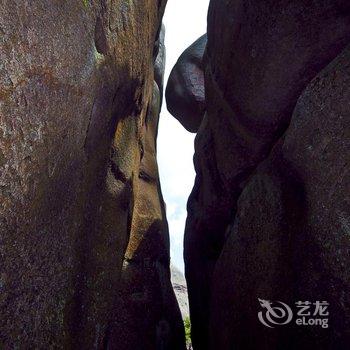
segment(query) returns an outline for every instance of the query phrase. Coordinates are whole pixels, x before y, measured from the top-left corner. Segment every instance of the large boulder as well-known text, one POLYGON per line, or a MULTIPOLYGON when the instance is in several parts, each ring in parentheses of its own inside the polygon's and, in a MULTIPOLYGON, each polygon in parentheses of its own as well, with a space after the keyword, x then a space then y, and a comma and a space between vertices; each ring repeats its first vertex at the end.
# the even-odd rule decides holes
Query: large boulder
MULTIPOLYGON (((229 230, 228 237, 214 272, 211 311, 211 349, 296 349, 312 347, 322 349, 348 349, 350 342, 350 275, 347 268, 350 264, 350 178, 348 165, 350 160, 350 46, 312 81, 299 99, 289 127, 283 138, 274 148, 270 156, 257 169, 256 173, 247 184, 239 199, 236 218, 229 230), (258 313, 261 309, 259 299, 285 302, 293 309, 295 317, 290 324, 278 326, 271 324, 276 329, 270 329, 259 322, 258 313), (328 329, 321 326, 298 326, 295 322, 298 301, 321 302, 325 301, 330 304, 327 309, 328 329)), ((307 312, 315 313, 315 304, 307 312)), ((323 318, 317 312, 315 318, 323 318)))
POLYGON ((197 132, 205 112, 205 99, 204 76, 204 69, 203 58, 207 42, 207 35, 205 34, 198 39, 183 52, 172 70, 167 84, 166 93, 167 108, 172 115, 179 120, 182 125, 190 132, 197 132))
POLYGON ((346 2, 328 0, 321 2, 275 0, 246 2, 239 0, 231 1, 211 0, 208 18, 208 39, 205 58, 205 99, 206 113, 198 131, 195 143, 196 154, 194 159, 197 176, 188 204, 188 214, 185 236, 185 262, 189 293, 194 347, 201 349, 207 349, 210 317, 209 311, 212 275, 237 210, 237 201, 249 178, 261 162, 268 157, 272 148, 288 127, 297 99, 310 81, 342 51, 350 39, 350 10, 346 2))
MULTIPOLYGON (((144 1, 140 2, 87 0, 65 1, 41 0, 28 3, 15 0, 1 2, 0 9, 0 243, 0 348, 85 348, 90 349, 103 347, 118 348, 118 339, 111 338, 118 303, 117 292, 121 287, 120 276, 137 204, 144 122, 154 89, 154 59, 157 54, 151 51, 159 36, 161 20, 166 1, 144 1)), ((157 290, 155 298, 169 292, 170 280, 166 244, 160 243, 161 247, 153 245, 154 253, 165 257, 161 270, 164 289, 157 290)), ((156 123, 149 137, 154 139, 156 123)), ((177 310, 177 305, 170 302, 168 306, 177 310)))

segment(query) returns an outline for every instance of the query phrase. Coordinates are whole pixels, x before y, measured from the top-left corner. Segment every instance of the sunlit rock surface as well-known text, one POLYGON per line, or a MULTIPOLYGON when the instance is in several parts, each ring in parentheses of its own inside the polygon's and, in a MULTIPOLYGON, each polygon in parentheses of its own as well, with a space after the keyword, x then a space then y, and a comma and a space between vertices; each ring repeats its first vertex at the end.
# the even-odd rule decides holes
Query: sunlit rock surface
POLYGON ((146 117, 143 122, 141 138, 141 158, 138 177, 134 187, 134 209, 131 221, 129 242, 125 254, 121 276, 121 284, 118 295, 118 301, 111 333, 111 343, 118 345, 118 349, 128 350, 141 349, 168 349, 179 350, 184 349, 184 335, 183 324, 180 311, 170 279, 169 233, 165 210, 165 205, 161 193, 156 155, 156 140, 161 102, 161 92, 158 88, 162 86, 163 79, 165 55, 164 41, 164 28, 156 45, 154 52, 159 52, 155 61, 155 79, 146 117))
MULTIPOLYGON (((147 122, 147 111, 152 103, 154 91, 154 46, 158 40, 165 1, 146 1, 138 2, 115 0, 107 1, 87 0, 65 1, 43 0, 28 2, 14 0, 0 2, 0 320, 0 348, 8 349, 15 348, 98 348, 121 349, 118 338, 113 338, 117 318, 118 294, 122 285, 120 279, 126 248, 135 242, 140 248, 151 244, 147 249, 163 259, 158 272, 145 270, 142 276, 158 286, 150 300, 166 300, 163 304, 171 310, 174 323, 181 324, 178 307, 173 296, 170 283, 169 258, 166 234, 158 244, 148 243, 147 237, 139 241, 133 237, 145 233, 137 221, 140 215, 141 197, 147 195, 144 183, 152 177, 151 185, 159 190, 157 172, 143 176, 147 151, 155 159, 154 152, 147 149, 155 142, 157 119, 147 122)), ((146 326, 154 332, 153 339, 164 340, 158 329, 163 316, 158 313, 146 326)), ((159 216, 162 205, 160 193, 155 205, 159 216)), ((139 330, 123 329, 132 337, 139 330)), ((162 211, 161 225, 165 225, 165 218, 162 211)), ((166 331, 172 332, 172 323, 166 331)), ((139 349, 148 349, 140 343, 139 349)))
POLYGON ((171 266, 171 279, 174 291, 181 311, 182 317, 184 320, 189 317, 189 310, 188 299, 187 286, 185 278, 183 274, 179 269, 172 265, 171 266))

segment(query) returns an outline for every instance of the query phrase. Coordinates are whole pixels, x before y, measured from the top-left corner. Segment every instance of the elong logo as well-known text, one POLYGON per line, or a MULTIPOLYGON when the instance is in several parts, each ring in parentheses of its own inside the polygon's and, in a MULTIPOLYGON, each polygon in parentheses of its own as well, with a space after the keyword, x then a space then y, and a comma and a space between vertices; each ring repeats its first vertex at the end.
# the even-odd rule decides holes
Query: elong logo
POLYGON ((270 328, 274 328, 274 325, 285 325, 291 322, 293 317, 293 313, 290 307, 286 304, 282 302, 278 301, 273 303, 267 300, 259 299, 260 304, 265 310, 265 312, 261 311, 258 313, 258 317, 261 323, 270 328))
MULTIPOLYGON (((323 328, 328 328, 328 318, 329 314, 328 310, 329 303, 325 301, 317 301, 313 303, 309 301, 299 301, 295 303, 297 310, 296 315, 299 317, 295 319, 295 324, 299 326, 320 326, 323 328)), ((258 312, 258 320, 265 326, 271 328, 275 328, 275 326, 288 325, 293 319, 294 314, 291 307, 285 303, 278 301, 271 302, 271 301, 259 298, 258 300, 263 310, 258 312)))

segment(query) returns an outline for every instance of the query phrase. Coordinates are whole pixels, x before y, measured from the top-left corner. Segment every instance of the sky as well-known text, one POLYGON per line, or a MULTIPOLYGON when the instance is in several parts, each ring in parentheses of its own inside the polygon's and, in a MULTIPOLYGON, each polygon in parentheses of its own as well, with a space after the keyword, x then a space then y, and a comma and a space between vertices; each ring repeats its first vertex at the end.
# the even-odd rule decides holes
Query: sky
MULTIPOLYGON (((183 254, 183 239, 186 216, 186 204, 194 183, 195 173, 193 165, 194 141, 195 134, 187 132, 177 120, 168 113, 164 99, 160 120, 157 146, 159 170, 163 195, 166 203, 170 234, 171 256, 172 263, 182 271, 184 271, 183 254)), ((207 18, 207 12, 209 0, 168 0, 163 21, 166 29, 165 39, 166 53, 165 83, 168 78, 172 68, 183 51, 191 44, 206 32, 207 18)))

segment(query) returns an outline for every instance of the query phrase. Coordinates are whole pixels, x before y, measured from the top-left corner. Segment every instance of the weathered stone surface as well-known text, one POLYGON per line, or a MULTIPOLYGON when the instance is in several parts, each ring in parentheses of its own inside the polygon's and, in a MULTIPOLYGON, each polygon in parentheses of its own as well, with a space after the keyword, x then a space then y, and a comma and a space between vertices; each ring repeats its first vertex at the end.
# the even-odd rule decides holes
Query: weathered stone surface
POLYGON ((166 93, 167 107, 171 114, 176 117, 185 128, 191 132, 197 132, 205 112, 205 97, 203 63, 203 57, 207 42, 207 35, 205 34, 188 47, 179 58, 171 73, 167 84, 166 93))
POLYGON ((182 317, 184 320, 189 317, 189 308, 188 299, 187 286, 185 277, 181 271, 175 267, 176 266, 171 265, 171 279, 174 291, 181 311, 182 317))
POLYGON ((212 274, 235 216, 237 201, 247 181, 256 168, 270 153, 272 148, 288 127, 297 99, 310 81, 343 50, 350 39, 350 11, 345 1, 333 1, 311 2, 302 0, 294 1, 233 1, 211 0, 208 19, 208 40, 205 58, 205 77, 206 113, 199 128, 195 143, 195 164, 197 175, 195 185, 189 200, 185 239, 185 262, 189 293, 194 347, 202 350, 208 348, 209 313, 212 274))
POLYGON ((322 349, 348 349, 350 342, 350 276, 347 268, 350 264, 350 180, 349 171, 350 153, 350 46, 312 81, 300 98, 287 131, 283 138, 274 148, 270 156, 258 168, 255 174, 247 184, 238 202, 237 215, 215 269, 213 283, 211 323, 212 349, 297 349, 310 347, 322 349), (292 324, 269 330, 259 322, 257 315, 260 309, 257 299, 282 300, 293 307, 297 301, 325 301, 329 302, 329 329, 324 329, 319 326, 297 326, 292 324))
POLYGON ((161 102, 161 94, 158 83, 162 84, 164 71, 165 51, 163 42, 164 38, 164 29, 160 34, 160 40, 156 44, 159 48, 157 57, 155 61, 155 78, 158 82, 154 81, 153 93, 150 99, 147 115, 143 122, 141 142, 142 146, 141 158, 138 179, 134 189, 134 209, 131 224, 130 236, 124 259, 121 284, 118 295, 118 301, 110 338, 111 344, 118 344, 117 350, 170 349, 179 350, 185 348, 183 324, 179 307, 170 280, 170 253, 168 225, 166 219, 165 208, 160 187, 156 155, 156 140, 161 102))
MULTIPOLYGON (((154 75, 154 47, 166 1, 77 0, 73 1, 38 0, 30 3, 4 0, 0 4, 0 315, 0 348, 99 348, 108 344, 109 348, 119 347, 109 337, 113 330, 122 263, 137 210, 142 136, 149 102, 152 98, 154 75)), ((170 293, 168 289, 170 284, 167 263, 164 259, 162 270, 165 289, 156 293, 170 293)), ((167 258, 167 253, 161 241, 162 253, 167 258)))

